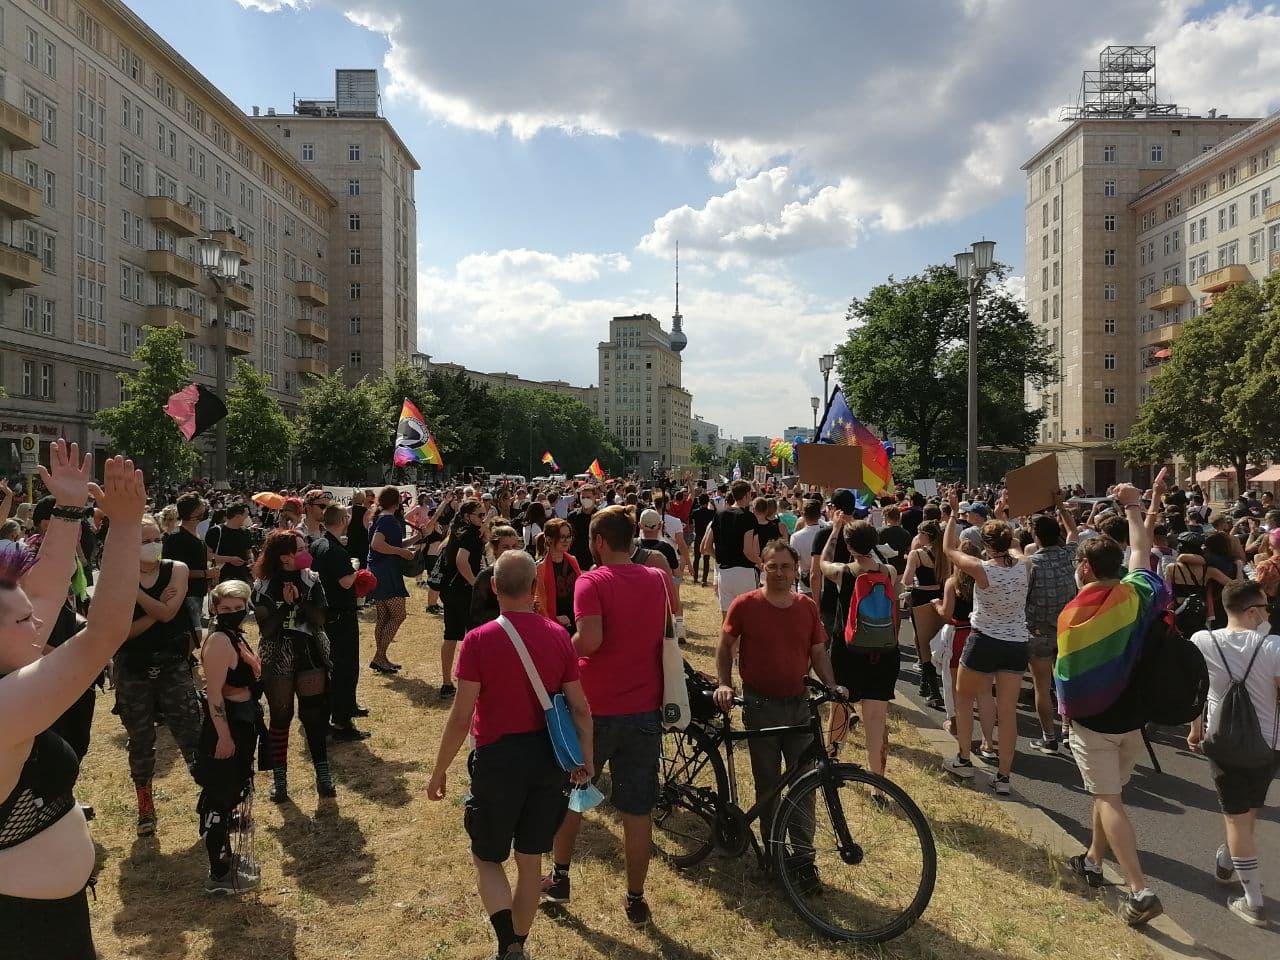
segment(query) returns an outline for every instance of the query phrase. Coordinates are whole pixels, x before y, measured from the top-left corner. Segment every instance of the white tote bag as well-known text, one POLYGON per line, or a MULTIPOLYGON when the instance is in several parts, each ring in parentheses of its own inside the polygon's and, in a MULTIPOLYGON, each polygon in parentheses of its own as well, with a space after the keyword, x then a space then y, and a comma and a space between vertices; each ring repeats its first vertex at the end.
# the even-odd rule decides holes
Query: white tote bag
POLYGON ((668 584, 664 581, 663 588, 666 613, 662 653, 663 679, 663 692, 662 723, 668 729, 684 730, 689 724, 691 716, 684 661, 674 629, 674 619, 670 603, 668 584))

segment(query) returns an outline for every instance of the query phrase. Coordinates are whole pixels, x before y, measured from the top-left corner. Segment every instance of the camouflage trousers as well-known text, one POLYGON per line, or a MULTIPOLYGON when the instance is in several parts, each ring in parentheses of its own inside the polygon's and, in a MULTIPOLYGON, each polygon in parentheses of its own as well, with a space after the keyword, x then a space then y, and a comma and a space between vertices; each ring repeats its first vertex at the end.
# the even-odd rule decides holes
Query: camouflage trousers
POLYGON ((131 777, 136 784, 151 783, 155 768, 156 716, 162 713, 166 725, 171 732, 190 770, 196 762, 203 716, 195 690, 190 667, 185 660, 140 669, 117 663, 114 670, 117 710, 128 736, 127 749, 131 777))

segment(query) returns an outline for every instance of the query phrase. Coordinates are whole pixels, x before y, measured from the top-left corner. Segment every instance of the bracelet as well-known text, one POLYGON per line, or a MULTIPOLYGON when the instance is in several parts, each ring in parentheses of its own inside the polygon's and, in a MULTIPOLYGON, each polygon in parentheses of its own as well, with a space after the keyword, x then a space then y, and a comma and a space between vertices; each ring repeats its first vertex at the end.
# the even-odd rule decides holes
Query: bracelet
POLYGON ((61 520, 78 522, 83 519, 83 507, 78 508, 67 506, 54 506, 51 512, 51 518, 61 520))

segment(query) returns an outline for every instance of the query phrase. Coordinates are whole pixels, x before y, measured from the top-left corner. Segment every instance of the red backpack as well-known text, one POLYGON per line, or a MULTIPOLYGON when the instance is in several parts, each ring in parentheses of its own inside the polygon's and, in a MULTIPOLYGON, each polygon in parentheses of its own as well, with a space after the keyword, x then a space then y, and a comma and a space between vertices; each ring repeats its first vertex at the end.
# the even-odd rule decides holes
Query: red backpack
MULTIPOLYGON (((893 580, 881 569, 857 573, 845 628, 844 641, 847 648, 870 651, 881 651, 895 648, 898 644, 898 605, 894 595, 893 580)), ((854 567, 846 567, 847 572, 853 572, 854 567)))

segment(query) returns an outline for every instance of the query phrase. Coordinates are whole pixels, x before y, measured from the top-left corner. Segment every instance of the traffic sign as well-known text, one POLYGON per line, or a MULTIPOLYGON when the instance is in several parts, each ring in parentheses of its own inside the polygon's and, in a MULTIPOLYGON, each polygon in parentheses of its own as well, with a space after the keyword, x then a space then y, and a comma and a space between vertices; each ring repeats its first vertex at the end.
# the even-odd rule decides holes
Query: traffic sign
POLYGON ((19 442, 20 462, 21 472, 25 475, 36 475, 39 456, 39 441, 37 436, 33 434, 24 434, 19 442))

